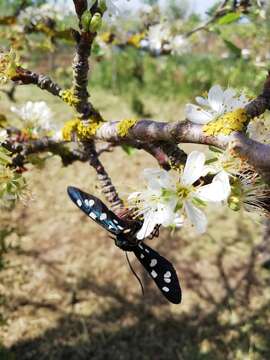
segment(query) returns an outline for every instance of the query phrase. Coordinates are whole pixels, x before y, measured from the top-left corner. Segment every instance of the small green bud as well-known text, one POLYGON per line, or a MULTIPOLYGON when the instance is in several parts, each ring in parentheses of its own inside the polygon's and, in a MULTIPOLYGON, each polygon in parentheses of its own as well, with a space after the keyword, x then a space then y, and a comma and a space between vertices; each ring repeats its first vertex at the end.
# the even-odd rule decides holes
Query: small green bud
POLYGON ((107 9, 107 7, 106 0, 99 0, 99 8, 102 13, 104 13, 107 9))
POLYGON ((91 23, 90 21, 90 26, 89 28, 90 32, 94 33, 98 31, 99 31, 100 27, 101 29, 102 23, 102 17, 100 13, 95 13, 92 18, 91 23))
POLYGON ((92 19, 92 15, 90 11, 86 10, 83 14, 81 18, 81 23, 84 31, 88 32, 90 27, 90 24, 92 19))
POLYGON ((230 196, 230 198, 228 200, 228 204, 230 209, 234 211, 239 211, 241 209, 241 205, 240 200, 238 197, 234 196, 230 196))

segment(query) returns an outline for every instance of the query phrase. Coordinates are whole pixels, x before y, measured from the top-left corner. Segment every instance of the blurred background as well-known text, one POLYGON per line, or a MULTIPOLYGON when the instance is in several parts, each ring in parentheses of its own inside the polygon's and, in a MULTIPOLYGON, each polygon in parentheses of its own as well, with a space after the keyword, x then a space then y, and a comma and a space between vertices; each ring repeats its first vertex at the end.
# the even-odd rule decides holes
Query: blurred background
MULTIPOLYGON (((181 305, 167 304, 132 256, 130 260, 145 285, 145 297, 141 293, 139 285, 129 269, 124 254, 114 245, 105 232, 75 208, 67 196, 66 189, 68 185, 74 185, 90 193, 100 194, 94 171, 86 164, 77 162, 68 167, 63 167, 59 158, 48 154, 30 164, 25 174, 28 184, 28 195, 12 209, 0 208, 0 359, 58 359, 125 360, 266 359, 270 358, 270 306, 269 272, 260 266, 255 251, 263 238, 263 219, 256 215, 228 210, 210 209, 208 232, 200 237, 190 229, 172 232, 163 228, 160 237, 148 243, 175 264, 182 285, 183 300, 181 305)), ((136 116, 171 121, 183 119, 185 103, 194 101, 195 96, 202 95, 214 84, 243 89, 250 98, 259 93, 269 67, 270 55, 269 40, 270 28, 268 4, 255 1, 246 8, 236 11, 237 17, 220 18, 188 37, 183 46, 177 46, 167 54, 165 34, 168 25, 171 34, 187 34, 214 17, 220 2, 172 0, 159 2, 154 0, 125 2, 119 0, 116 4, 122 12, 118 17, 105 22, 93 50, 89 88, 92 101, 106 119, 115 120, 136 116), (155 27, 162 24, 149 41, 147 49, 143 50, 139 38, 133 37, 155 27)), ((74 44, 66 28, 77 27, 71 1, 0 1, 0 47, 12 46, 20 53, 22 64, 35 71, 48 74, 66 88, 71 87, 74 44), (43 8, 43 16, 38 17, 32 8, 39 9, 48 2, 50 10, 43 8)), ((125 151, 121 148, 102 155, 102 160, 121 196, 136 190, 140 173, 144 168, 158 166, 150 156, 140 151, 125 151)), ((73 116, 71 109, 54 97, 32 86, 13 86, 9 84, 0 88, 0 112, 13 122, 12 106, 21 106, 27 101, 46 101, 53 112, 55 125, 59 128, 73 116)), ((185 145, 183 150, 190 151, 195 146, 185 145)))

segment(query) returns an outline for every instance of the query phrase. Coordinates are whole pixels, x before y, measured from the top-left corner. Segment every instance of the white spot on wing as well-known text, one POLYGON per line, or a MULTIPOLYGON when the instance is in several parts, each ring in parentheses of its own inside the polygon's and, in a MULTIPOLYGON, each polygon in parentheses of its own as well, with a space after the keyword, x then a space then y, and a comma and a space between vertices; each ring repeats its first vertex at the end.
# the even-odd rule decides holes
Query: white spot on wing
POLYGON ((145 252, 147 253, 151 252, 147 249, 145 249, 145 252))
POLYGON ((157 260, 156 259, 152 259, 150 265, 150 267, 155 267, 157 264, 157 260))
POLYGON ((169 288, 168 287, 164 287, 161 289, 165 292, 169 292, 169 288))
POLYGON ((121 230, 125 229, 121 226, 119 225, 118 225, 118 228, 121 230))
POLYGON ((172 272, 168 271, 164 274, 164 278, 170 278, 171 277, 171 273, 172 272))
POLYGON ((84 202, 86 206, 89 206, 88 199, 85 199, 84 202))
POLYGON ((96 202, 92 199, 91 198, 88 202, 89 206, 92 207, 95 203, 96 202))
POLYGON ((164 281, 167 283, 171 283, 171 279, 169 278, 164 278, 164 281))
POLYGON ((77 204, 80 208, 82 206, 82 202, 79 198, 77 201, 77 204))
POLYGON ((153 270, 152 272, 151 270, 151 275, 154 279, 155 278, 158 276, 157 272, 153 270))
POLYGON ((97 217, 97 215, 95 213, 91 212, 90 211, 89 217, 90 217, 95 220, 97 217))
POLYGON ((143 246, 141 244, 137 245, 139 246, 139 248, 143 250, 143 246))
POLYGON ((142 253, 140 256, 141 260, 142 259, 145 257, 142 253))
POLYGON ((113 222, 116 224, 118 224, 118 221, 115 219, 113 219, 113 222))
POLYGON ((100 216, 100 220, 102 221, 106 219, 107 219, 107 214, 106 213, 102 213, 100 216))

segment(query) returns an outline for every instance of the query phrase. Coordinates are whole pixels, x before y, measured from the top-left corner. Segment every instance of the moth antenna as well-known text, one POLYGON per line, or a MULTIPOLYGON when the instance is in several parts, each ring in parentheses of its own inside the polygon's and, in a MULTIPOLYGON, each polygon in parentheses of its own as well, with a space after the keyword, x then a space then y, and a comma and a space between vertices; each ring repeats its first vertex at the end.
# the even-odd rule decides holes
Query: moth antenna
POLYGON ((129 267, 131 271, 138 281, 140 285, 143 297, 145 293, 144 291, 144 288, 141 280, 135 271, 131 264, 129 259, 128 254, 126 251, 125 254, 129 267))

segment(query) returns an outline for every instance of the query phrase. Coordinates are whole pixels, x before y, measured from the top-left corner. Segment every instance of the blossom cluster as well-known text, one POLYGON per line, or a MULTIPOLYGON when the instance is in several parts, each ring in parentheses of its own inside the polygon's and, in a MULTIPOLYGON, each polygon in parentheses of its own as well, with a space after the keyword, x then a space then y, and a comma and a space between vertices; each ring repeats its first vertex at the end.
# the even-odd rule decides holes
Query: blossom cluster
POLYGON ((212 204, 221 207, 226 206, 235 211, 242 209, 251 212, 256 212, 263 215, 269 214, 268 207, 269 190, 260 177, 246 162, 233 154, 230 150, 220 151, 215 149, 212 156, 207 159, 204 153, 197 151, 191 152, 188 156, 185 166, 176 173, 172 174, 162 169, 144 169, 143 176, 147 187, 142 191, 131 193, 128 198, 128 206, 132 211, 134 217, 143 220, 143 224, 136 237, 141 240, 149 236, 157 225, 174 228, 190 224, 195 227, 196 233, 201 234, 206 232, 208 222, 205 210, 212 204))
POLYGON ((174 35, 171 30, 169 26, 165 23, 161 23, 152 26, 149 28, 148 35, 141 43, 141 47, 148 47, 154 52, 158 54, 163 51, 167 51, 173 54, 181 54, 186 52, 190 49, 190 45, 187 38, 180 34, 174 35))
POLYGON ((198 233, 205 233, 207 225, 207 218, 203 210, 210 203, 214 203, 221 204, 228 199, 231 191, 229 176, 227 172, 218 168, 210 183, 204 184, 199 180, 211 170, 207 167, 205 154, 198 151, 193 151, 188 156, 185 166, 180 172, 178 180, 174 181, 173 177, 169 173, 164 170, 156 169, 148 169, 144 170, 144 177, 147 182, 147 187, 145 191, 132 193, 128 199, 130 207, 136 209, 138 217, 143 216, 144 221, 142 227, 137 235, 138 239, 143 239, 151 234, 156 225, 160 224, 164 226, 182 226, 188 220, 196 229, 198 233))
POLYGON ((220 85, 215 85, 210 89, 207 97, 196 97, 196 101, 198 105, 190 104, 186 104, 186 119, 197 124, 204 125, 205 132, 210 135, 216 135, 221 134, 228 135, 234 131, 242 131, 247 120, 247 116, 245 111, 245 107, 248 103, 247 97, 243 94, 237 94, 235 90, 230 88, 223 90, 220 85))
POLYGON ((70 11, 68 7, 63 5, 57 4, 51 4, 47 3, 40 6, 39 7, 35 6, 29 6, 22 11, 20 13, 18 17, 18 23, 22 25, 27 25, 31 24, 36 25, 44 21, 44 19, 51 19, 61 21, 63 20, 65 16, 69 15, 70 11))
POLYGON ((139 49, 145 50, 150 52, 156 55, 160 55, 162 53, 170 53, 174 55, 180 55, 189 51, 191 47, 187 37, 183 35, 179 34, 173 34, 171 29, 167 26, 166 27, 163 23, 150 26, 148 31, 139 32, 131 34, 129 33, 118 32, 117 34, 108 32, 103 32, 97 40, 99 45, 101 49, 106 50, 107 48, 107 44, 112 43, 115 45, 123 46, 123 44, 127 44, 139 49))
POLYGON ((27 132, 28 136, 34 138, 44 136, 49 136, 53 137, 57 139, 60 133, 53 124, 53 118, 54 114, 45 101, 38 101, 34 102, 28 101, 20 107, 11 106, 11 111, 17 115, 23 127, 23 130, 27 132))

